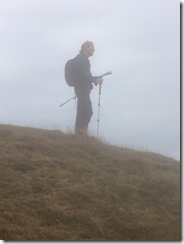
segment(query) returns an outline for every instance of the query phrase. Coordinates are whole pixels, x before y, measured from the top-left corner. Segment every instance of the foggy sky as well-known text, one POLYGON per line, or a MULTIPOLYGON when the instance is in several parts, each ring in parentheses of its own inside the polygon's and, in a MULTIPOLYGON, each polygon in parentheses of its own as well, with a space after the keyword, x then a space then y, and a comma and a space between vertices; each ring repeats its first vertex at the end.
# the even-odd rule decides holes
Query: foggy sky
MULTIPOLYGON (((0 92, 0 123, 4 123, 50 129, 57 129, 65 131, 73 131, 75 121, 76 109, 75 102, 71 101, 60 109, 59 105, 74 96, 73 89, 67 86, 64 79, 64 66, 67 60, 77 55, 83 42, 87 40, 93 41, 95 45, 95 53, 90 59, 92 73, 96 76, 112 69, 113 75, 105 78, 102 88, 100 112, 100 137, 107 142, 112 144, 160 153, 173 158, 179 159, 180 155, 180 5, 179 1, 173 0, 69 0, 0 0, 0 31, 1 35, 0 48, 0 63, 1 67, 0 74, 1 87, 0 92)), ((94 87, 91 96, 94 112, 89 128, 92 134, 96 135, 98 106, 98 88, 94 87)))

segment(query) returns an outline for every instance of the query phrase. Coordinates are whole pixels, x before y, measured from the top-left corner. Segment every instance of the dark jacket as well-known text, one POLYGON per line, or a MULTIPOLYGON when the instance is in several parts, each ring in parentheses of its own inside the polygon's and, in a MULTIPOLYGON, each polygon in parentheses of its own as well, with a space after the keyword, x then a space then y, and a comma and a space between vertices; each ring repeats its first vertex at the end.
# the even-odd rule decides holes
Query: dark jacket
POLYGON ((81 52, 75 57, 76 66, 75 79, 76 77, 75 86, 75 91, 89 91, 94 88, 92 83, 96 80, 95 79, 92 75, 90 69, 90 64, 89 60, 87 56, 81 52))

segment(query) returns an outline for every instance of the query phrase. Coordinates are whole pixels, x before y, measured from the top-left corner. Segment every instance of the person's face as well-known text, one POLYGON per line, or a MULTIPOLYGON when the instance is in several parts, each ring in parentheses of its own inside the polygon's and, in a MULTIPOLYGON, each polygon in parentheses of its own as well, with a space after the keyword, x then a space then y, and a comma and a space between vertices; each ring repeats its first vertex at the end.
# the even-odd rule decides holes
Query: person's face
POLYGON ((95 45, 91 43, 88 47, 87 50, 87 55, 88 57, 92 56, 95 50, 94 46, 95 45))

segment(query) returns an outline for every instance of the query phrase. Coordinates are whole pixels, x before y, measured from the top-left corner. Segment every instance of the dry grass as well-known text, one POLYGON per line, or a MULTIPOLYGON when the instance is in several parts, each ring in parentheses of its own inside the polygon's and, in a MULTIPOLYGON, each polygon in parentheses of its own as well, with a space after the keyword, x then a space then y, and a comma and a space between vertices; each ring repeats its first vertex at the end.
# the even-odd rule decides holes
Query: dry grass
POLYGON ((60 132, 4 125, 0 125, 0 163, 1 167, 0 188, 1 199, 0 204, 0 239, 7 240, 123 240, 181 240, 180 225, 180 173, 179 162, 157 154, 141 152, 107 145, 91 137, 78 137, 60 132))

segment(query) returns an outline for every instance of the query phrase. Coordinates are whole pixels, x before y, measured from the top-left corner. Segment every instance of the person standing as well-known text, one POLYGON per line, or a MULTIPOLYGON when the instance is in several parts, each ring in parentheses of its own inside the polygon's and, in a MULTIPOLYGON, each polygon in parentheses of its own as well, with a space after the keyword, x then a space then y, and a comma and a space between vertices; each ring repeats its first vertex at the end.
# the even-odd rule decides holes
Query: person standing
POLYGON ((93 42, 89 41, 87 41, 82 44, 81 49, 79 53, 76 57, 76 71, 74 89, 77 99, 77 109, 75 125, 75 134, 87 134, 88 132, 88 126, 90 122, 91 118, 93 114, 92 105, 90 97, 90 93, 93 88, 93 84, 95 85, 102 84, 103 80, 103 79, 98 77, 94 77, 91 73, 90 68, 90 63, 89 59, 93 54, 95 50, 93 42))

